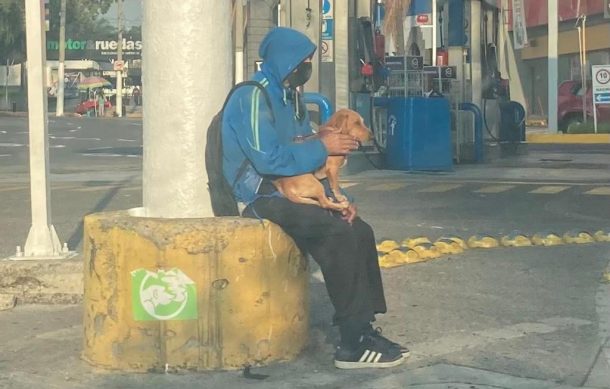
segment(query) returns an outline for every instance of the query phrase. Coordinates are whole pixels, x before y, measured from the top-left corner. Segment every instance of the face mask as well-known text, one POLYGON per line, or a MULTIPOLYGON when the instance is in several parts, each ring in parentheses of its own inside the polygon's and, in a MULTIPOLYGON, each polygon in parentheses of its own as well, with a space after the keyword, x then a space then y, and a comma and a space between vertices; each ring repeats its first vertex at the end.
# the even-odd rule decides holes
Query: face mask
POLYGON ((312 62, 303 62, 285 79, 289 87, 293 89, 300 86, 304 85, 308 81, 311 76, 312 72, 312 62))

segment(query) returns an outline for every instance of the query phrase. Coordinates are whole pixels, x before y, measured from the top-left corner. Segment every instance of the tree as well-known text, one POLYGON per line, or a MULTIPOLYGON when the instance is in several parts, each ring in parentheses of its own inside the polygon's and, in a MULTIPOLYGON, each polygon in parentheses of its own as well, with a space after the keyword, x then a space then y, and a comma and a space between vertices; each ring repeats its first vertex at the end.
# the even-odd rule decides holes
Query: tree
MULTIPOLYGON (((115 0, 67 0, 66 15, 66 36, 86 36, 90 35, 100 27, 100 23, 98 18, 106 13, 115 0)), ((50 0, 50 31, 59 32, 59 13, 61 0, 50 0)))
POLYGON ((24 0, 0 0, 0 63, 4 64, 8 62, 18 61, 19 62, 25 57, 24 53, 25 45, 24 10, 24 0))

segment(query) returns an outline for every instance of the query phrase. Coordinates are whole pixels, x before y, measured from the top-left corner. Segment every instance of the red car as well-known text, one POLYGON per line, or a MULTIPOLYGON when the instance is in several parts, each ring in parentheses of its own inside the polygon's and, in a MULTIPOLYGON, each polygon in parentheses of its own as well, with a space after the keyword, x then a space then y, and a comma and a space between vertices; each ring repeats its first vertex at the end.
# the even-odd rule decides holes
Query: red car
MULTIPOLYGON (((89 113, 92 117, 94 113, 97 106, 98 105, 96 101, 89 99, 82 102, 78 105, 76 106, 75 111, 75 112, 79 114, 84 115, 89 113)), ((104 105, 105 109, 111 108, 112 106, 113 105, 109 102, 111 101, 106 100, 104 105)))
MULTIPOLYGON (((564 132, 568 132, 569 128, 583 122, 583 96, 584 92, 581 81, 566 81, 560 84, 558 91, 558 117, 559 129, 564 132)), ((610 122, 610 104, 601 104, 597 106, 597 116, 598 122, 610 122)), ((586 103, 587 121, 593 122, 593 109, 591 84, 587 84, 586 103)))

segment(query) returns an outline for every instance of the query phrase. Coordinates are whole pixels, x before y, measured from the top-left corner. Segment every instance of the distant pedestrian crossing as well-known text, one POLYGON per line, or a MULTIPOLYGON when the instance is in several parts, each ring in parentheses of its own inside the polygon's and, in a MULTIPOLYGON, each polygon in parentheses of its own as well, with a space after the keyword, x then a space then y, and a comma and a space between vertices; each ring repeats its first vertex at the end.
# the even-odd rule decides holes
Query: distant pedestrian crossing
POLYGON ((547 185, 528 183, 476 183, 472 182, 458 183, 445 182, 443 183, 435 182, 433 183, 396 181, 380 182, 358 182, 350 181, 341 184, 342 187, 346 188, 350 187, 359 190, 378 192, 409 191, 421 194, 439 194, 463 191, 481 195, 498 195, 510 193, 525 193, 538 196, 546 196, 562 194, 578 194, 590 196, 610 196, 610 185, 581 184, 563 185, 557 184, 551 185, 547 185))

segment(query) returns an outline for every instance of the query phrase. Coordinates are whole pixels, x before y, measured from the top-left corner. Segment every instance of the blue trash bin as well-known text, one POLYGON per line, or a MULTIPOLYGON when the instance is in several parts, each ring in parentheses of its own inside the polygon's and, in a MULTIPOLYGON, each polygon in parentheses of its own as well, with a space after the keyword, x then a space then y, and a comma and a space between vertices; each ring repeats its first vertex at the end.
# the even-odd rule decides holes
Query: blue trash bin
POLYGON ((453 162, 451 134, 451 122, 450 105, 447 99, 439 97, 391 97, 386 100, 388 118, 387 127, 386 168, 394 170, 419 171, 451 171, 453 162))

